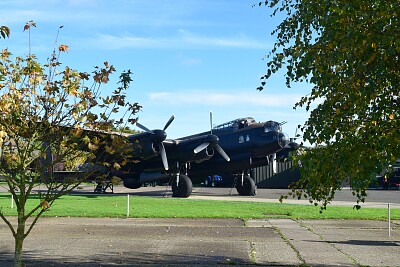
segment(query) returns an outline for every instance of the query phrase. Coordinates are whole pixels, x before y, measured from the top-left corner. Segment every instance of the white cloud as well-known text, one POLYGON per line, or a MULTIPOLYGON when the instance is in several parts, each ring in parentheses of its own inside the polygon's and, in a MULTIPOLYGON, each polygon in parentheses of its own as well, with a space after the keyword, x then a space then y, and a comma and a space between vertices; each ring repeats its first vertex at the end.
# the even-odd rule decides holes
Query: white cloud
POLYGON ((295 94, 264 94, 260 92, 248 92, 251 90, 243 90, 242 94, 235 91, 231 93, 218 93, 206 91, 202 92, 157 92, 149 94, 150 101, 163 101, 160 103, 169 104, 178 104, 183 103, 187 104, 208 105, 233 105, 231 104, 249 105, 263 107, 293 107, 296 102, 301 98, 301 95, 295 94))
POLYGON ((265 41, 261 42, 250 38, 242 34, 234 36, 228 37, 212 37, 197 35, 182 29, 179 30, 182 37, 182 40, 187 43, 192 45, 207 46, 222 47, 243 48, 266 49, 265 41))
POLYGON ((267 49, 266 43, 249 38, 243 35, 214 37, 204 36, 191 33, 183 30, 179 30, 179 34, 171 37, 156 37, 138 36, 129 34, 121 35, 99 34, 98 37, 89 41, 90 45, 107 49, 140 48, 202 48, 206 47, 217 48, 257 49, 267 49))
POLYGON ((170 47, 174 47, 180 43, 176 41, 178 40, 170 39, 157 38, 149 37, 127 36, 117 36, 104 34, 100 34, 97 39, 90 40, 90 43, 100 48, 107 49, 113 49, 136 48, 140 47, 145 48, 170 47))

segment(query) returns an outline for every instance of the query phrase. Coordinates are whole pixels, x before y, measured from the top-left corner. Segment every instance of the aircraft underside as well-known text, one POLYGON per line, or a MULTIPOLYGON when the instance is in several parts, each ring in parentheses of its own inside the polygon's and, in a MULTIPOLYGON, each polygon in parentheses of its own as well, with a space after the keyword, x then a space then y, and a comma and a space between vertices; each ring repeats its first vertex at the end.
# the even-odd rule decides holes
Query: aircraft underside
MULTIPOLYGON (((169 173, 157 172, 143 172, 139 174, 130 173, 122 175, 122 179, 125 187, 132 189, 137 189, 141 187, 143 183, 148 183, 156 181, 161 182, 166 182, 170 184, 173 192, 173 197, 179 197, 186 198, 190 196, 192 192, 193 186, 192 181, 188 175, 181 173, 174 172, 169 173)), ((235 181, 233 185, 236 188, 239 195, 251 196, 256 194, 256 186, 254 180, 245 171, 241 171, 235 174, 235 181)), ((206 174, 211 174, 208 172, 203 172, 206 174)), ((192 173, 189 169, 188 174, 192 173)))

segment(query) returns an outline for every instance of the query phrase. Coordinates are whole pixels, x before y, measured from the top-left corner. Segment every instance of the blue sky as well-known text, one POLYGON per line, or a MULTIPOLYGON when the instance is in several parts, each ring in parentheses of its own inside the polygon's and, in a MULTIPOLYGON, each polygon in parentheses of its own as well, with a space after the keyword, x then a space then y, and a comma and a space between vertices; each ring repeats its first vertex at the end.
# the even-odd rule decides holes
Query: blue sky
MULTIPOLYGON (((31 31, 31 42, 32 52, 45 61, 52 51, 59 26, 63 25, 59 35, 58 44, 65 44, 69 46, 69 52, 62 55, 61 60, 63 64, 82 71, 92 72, 94 66, 100 66, 106 60, 120 72, 129 69, 133 72, 133 83, 128 94, 129 101, 138 103, 143 106, 142 110, 137 114, 141 123, 151 129, 162 128, 173 113, 176 118, 167 131, 169 139, 209 130, 209 111, 213 111, 213 125, 219 124, 241 117, 250 116, 259 121, 288 121, 282 128, 290 136, 294 136, 297 125, 304 123, 308 116, 304 109, 293 110, 293 106, 300 98, 308 93, 311 86, 307 84, 294 84, 291 89, 286 87, 283 72, 277 74, 269 81, 265 90, 260 92, 255 89, 260 85, 260 78, 265 72, 266 61, 262 59, 272 49, 275 39, 270 33, 280 21, 276 18, 271 18, 269 9, 262 7, 253 7, 257 0, 97 0, 47 0, 36 1, 1 0, 0 5, 0 25, 7 25, 11 30, 11 37, 7 40, 0 39, 0 48, 7 48, 15 55, 28 55, 28 33, 22 31, 26 21, 33 20, 38 26, 31 31)), ((115 75, 115 80, 102 89, 106 92, 114 88, 118 75, 115 75)))

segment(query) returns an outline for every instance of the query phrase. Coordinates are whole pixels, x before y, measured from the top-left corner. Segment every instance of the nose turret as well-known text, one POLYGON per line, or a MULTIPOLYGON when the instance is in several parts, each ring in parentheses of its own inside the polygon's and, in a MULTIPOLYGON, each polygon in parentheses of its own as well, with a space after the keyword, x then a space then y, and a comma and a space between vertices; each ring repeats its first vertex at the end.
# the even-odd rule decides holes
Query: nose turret
POLYGON ((284 148, 288 143, 289 145, 289 140, 288 136, 284 133, 280 132, 277 133, 278 137, 278 143, 281 148, 284 148))
POLYGON ((266 133, 271 131, 282 132, 282 128, 280 123, 273 121, 268 121, 264 123, 264 132, 266 133))

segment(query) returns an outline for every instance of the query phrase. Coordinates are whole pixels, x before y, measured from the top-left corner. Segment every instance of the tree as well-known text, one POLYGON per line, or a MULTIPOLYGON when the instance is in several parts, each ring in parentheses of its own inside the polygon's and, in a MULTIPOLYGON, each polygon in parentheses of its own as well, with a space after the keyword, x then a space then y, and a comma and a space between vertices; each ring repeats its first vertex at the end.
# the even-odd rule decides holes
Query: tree
MULTIPOLYGON (((18 215, 16 223, 6 217, 0 208, 0 216, 9 227, 15 239, 15 249, 14 260, 15 266, 22 266, 23 243, 43 213, 49 211, 55 200, 68 193, 93 174, 91 171, 80 173, 62 180, 57 179, 52 171, 55 164, 75 158, 84 156, 88 163, 99 164, 108 168, 118 168, 128 162, 132 149, 131 145, 127 140, 116 134, 107 134, 109 130, 124 126, 126 122, 134 122, 135 118, 131 118, 141 107, 136 103, 128 103, 125 98, 131 79, 131 71, 123 72, 120 77, 120 86, 109 96, 104 96, 100 89, 109 81, 110 75, 115 72, 114 67, 105 61, 102 68, 96 67, 92 75, 72 69, 67 66, 62 69, 59 59, 60 53, 68 51, 68 45, 58 45, 58 52, 54 51, 47 63, 42 66, 34 55, 30 54, 25 57, 15 57, 6 49, 2 50, 0 56, 0 134, 0 174, 5 178, 10 192, 14 199, 18 215), (44 193, 33 194, 34 185, 43 184, 46 189, 44 193), (115 118, 121 109, 126 113, 120 118, 115 118), (27 221, 32 216, 32 221, 28 226, 27 221)), ((29 21, 23 30, 29 30, 35 24, 29 21)))
POLYGON ((285 68, 286 84, 289 88, 292 82, 307 82, 312 84, 312 90, 297 103, 295 108, 304 107, 310 112, 309 118, 301 128, 304 139, 316 147, 306 151, 299 158, 302 163, 302 178, 294 187, 291 195, 308 198, 313 202, 323 201, 323 209, 333 198, 336 190, 340 190, 344 182, 349 183, 357 200, 364 202, 371 175, 378 173, 389 163, 395 161, 400 155, 399 111, 400 79, 400 17, 399 0, 378 1, 374 0, 308 0, 267 0, 259 3, 260 6, 266 6, 272 10, 271 17, 284 12, 285 18, 271 34, 276 34, 277 40, 268 57, 266 74, 261 78, 261 86, 257 89, 264 90, 268 79, 280 69, 285 68))

